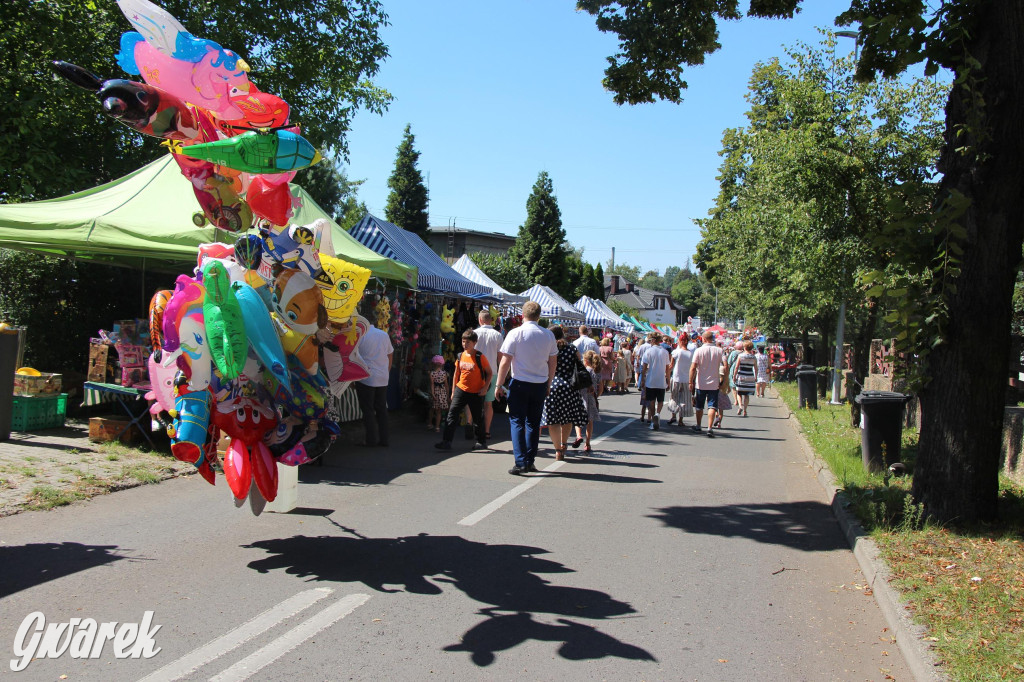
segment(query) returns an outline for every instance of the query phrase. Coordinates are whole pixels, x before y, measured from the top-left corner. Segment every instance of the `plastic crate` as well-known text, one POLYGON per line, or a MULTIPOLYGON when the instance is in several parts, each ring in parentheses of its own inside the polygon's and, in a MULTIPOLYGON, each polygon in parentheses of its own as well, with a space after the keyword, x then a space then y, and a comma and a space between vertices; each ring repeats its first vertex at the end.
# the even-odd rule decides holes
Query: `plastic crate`
POLYGON ((12 430, 19 431, 32 431, 62 427, 65 421, 67 400, 67 393, 46 396, 13 396, 12 430))

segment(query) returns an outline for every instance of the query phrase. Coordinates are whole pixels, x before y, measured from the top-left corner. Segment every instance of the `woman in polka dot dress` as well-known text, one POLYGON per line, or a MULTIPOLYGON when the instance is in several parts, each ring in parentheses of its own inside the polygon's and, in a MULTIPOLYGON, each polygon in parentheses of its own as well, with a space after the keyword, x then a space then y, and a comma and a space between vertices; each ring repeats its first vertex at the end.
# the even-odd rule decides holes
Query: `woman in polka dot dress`
POLYGON ((585 428, 589 420, 588 412, 579 391, 572 386, 576 366, 583 366, 575 347, 565 341, 562 328, 556 325, 550 329, 555 336, 558 346, 555 374, 547 397, 544 402, 541 424, 547 426, 556 451, 556 460, 563 460, 567 446, 567 440, 574 425, 585 428))

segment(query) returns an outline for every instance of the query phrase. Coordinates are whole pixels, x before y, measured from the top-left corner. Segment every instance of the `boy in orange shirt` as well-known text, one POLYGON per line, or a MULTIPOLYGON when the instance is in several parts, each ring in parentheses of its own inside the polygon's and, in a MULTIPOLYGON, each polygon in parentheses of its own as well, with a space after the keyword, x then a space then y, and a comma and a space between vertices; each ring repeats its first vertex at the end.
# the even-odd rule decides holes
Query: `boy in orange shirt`
POLYGON ((456 429, 457 422, 465 407, 469 408, 475 428, 477 442, 476 448, 486 448, 486 439, 482 416, 482 402, 487 393, 492 374, 487 359, 476 349, 477 335, 474 330, 466 330, 461 337, 464 350, 456 364, 453 380, 451 401, 445 425, 442 441, 435 445, 436 449, 448 450, 452 447, 451 443, 456 429))

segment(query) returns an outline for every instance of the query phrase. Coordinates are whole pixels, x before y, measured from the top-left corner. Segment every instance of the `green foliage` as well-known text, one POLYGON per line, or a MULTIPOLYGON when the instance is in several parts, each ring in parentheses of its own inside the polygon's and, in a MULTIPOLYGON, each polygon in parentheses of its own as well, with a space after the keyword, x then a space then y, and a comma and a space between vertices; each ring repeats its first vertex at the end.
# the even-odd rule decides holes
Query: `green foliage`
POLYGON ((618 300, 608 300, 607 304, 617 315, 626 314, 638 319, 640 319, 640 312, 636 309, 625 304, 618 300))
POLYGON ((114 321, 147 315, 150 296, 159 288, 173 288, 173 281, 166 275, 148 274, 105 265, 5 250, 0 251, 0 314, 0 319, 27 327, 25 364, 43 371, 63 373, 67 376, 84 374, 87 368, 88 339, 97 336, 97 329, 111 329, 114 321))
POLYGON ((565 245, 566 233, 562 227, 561 214, 553 189, 553 184, 546 171, 541 171, 526 204, 528 218, 519 229, 517 241, 509 252, 510 256, 524 268, 531 283, 540 283, 563 295, 568 284, 568 263, 565 245))
POLYGON ((424 237, 429 226, 428 203, 428 191, 424 184, 422 175, 417 167, 420 154, 414 147, 415 138, 411 131, 411 126, 407 125, 404 131, 403 139, 397 150, 395 168, 388 181, 389 193, 385 210, 386 220, 402 228, 424 237))
POLYGON ((641 277, 640 270, 640 266, 632 266, 625 263, 616 263, 613 268, 610 262, 609 262, 606 274, 610 275, 617 274, 636 284, 640 282, 641 277))
POLYGON ((499 285, 508 291, 514 293, 519 293, 532 287, 533 283, 525 270, 518 261, 513 258, 510 253, 499 254, 469 253, 471 260, 489 277, 499 285))
POLYGON ((657 270, 649 270, 643 275, 638 283, 640 286, 653 291, 666 293, 670 290, 666 285, 665 279, 659 275, 657 270))
POLYGON ((604 301, 605 297, 603 266, 599 262, 594 268, 594 274, 590 296, 596 300, 604 301))
MULTIPOLYGON (((54 76, 48 65, 56 59, 71 61, 104 77, 125 77, 114 60, 122 33, 133 30, 113 1, 75 0, 14 0, 0 3, 0 165, 6 170, 0 179, 0 201, 11 202, 56 197, 119 177, 164 153, 155 139, 145 139, 104 115, 95 97, 54 76)), ((177 17, 192 34, 215 41, 241 54, 251 66, 252 81, 262 90, 282 96, 292 106, 292 121, 301 122, 304 135, 329 156, 347 154, 345 134, 359 108, 382 114, 392 97, 370 82, 388 52, 378 33, 388 20, 377 0, 243 0, 229 3, 193 2, 189 0, 162 0, 159 4, 177 17)))
POLYGON ((594 268, 588 263, 583 263, 582 271, 580 281, 575 288, 574 295, 569 302, 574 302, 582 296, 587 296, 592 297, 594 280, 594 268))
POLYGON ((333 220, 346 231, 362 218, 367 212, 366 204, 358 200, 357 193, 359 188, 366 180, 349 180, 346 173, 334 163, 326 161, 299 171, 294 181, 305 189, 321 208, 332 216, 333 220))

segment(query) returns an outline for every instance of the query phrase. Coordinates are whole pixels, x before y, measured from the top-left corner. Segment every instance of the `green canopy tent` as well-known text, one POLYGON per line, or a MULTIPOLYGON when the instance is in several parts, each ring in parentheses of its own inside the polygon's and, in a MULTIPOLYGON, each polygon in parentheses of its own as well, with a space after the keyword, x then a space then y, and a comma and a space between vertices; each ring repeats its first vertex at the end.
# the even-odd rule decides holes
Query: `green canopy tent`
MULTIPOLYGON (((0 206, 0 247, 36 253, 78 258, 111 264, 155 270, 184 271, 195 262, 199 244, 217 241, 232 243, 238 234, 208 226, 198 229, 191 220, 200 209, 188 180, 181 175, 171 156, 167 155, 115 181, 57 199, 0 206)), ((290 187, 302 203, 291 220, 298 224, 307 224, 324 217, 332 224, 333 252, 339 257, 367 268, 377 277, 401 282, 413 288, 417 280, 417 269, 378 254, 359 243, 333 222, 302 188, 294 184, 290 187)))

